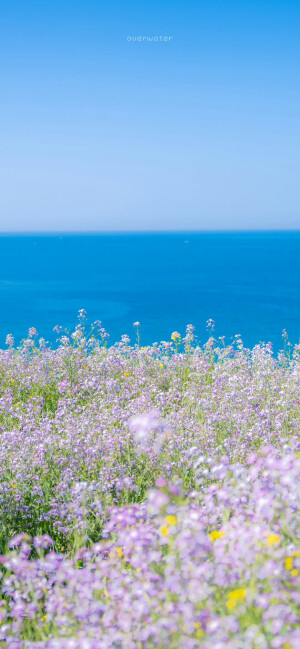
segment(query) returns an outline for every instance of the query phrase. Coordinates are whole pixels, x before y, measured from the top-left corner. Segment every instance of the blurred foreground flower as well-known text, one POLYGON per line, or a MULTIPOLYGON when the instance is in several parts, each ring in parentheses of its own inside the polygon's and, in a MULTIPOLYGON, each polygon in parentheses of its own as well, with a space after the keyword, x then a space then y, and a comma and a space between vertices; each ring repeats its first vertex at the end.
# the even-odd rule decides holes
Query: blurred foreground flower
POLYGON ((131 417, 128 422, 129 429, 134 436, 135 443, 139 452, 152 452, 156 455, 160 450, 163 442, 170 432, 170 428, 161 421, 159 410, 154 409, 146 413, 131 417))
POLYGON ((156 409, 141 415, 137 415, 130 418, 128 422, 129 429, 133 433, 134 437, 136 443, 142 445, 145 443, 148 438, 150 432, 152 431, 158 426, 160 414, 158 410, 156 409))

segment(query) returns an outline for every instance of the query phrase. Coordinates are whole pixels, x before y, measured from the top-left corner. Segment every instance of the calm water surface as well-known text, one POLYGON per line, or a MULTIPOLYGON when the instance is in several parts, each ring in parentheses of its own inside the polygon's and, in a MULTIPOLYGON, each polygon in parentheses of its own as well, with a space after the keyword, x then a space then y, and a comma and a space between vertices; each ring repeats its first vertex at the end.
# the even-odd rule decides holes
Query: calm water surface
POLYGON ((272 341, 276 352, 282 345, 282 329, 287 329, 291 343, 299 342, 300 332, 300 232, 267 233, 207 233, 68 235, 0 235, 0 347, 4 349, 6 333, 12 333, 17 341, 26 335, 30 326, 37 327, 39 335, 54 343, 56 336, 52 328, 57 324, 73 329, 76 323, 77 311, 81 308, 86 309, 90 320, 100 319, 110 335, 110 342, 114 343, 126 332, 134 342, 135 333, 132 323, 138 319, 142 324, 141 331, 142 344, 169 339, 172 331, 177 330, 183 334, 188 323, 194 324, 200 341, 205 342, 207 335, 205 324, 209 317, 216 321, 215 337, 225 335, 228 344, 236 334, 241 334, 246 345, 251 347, 260 341, 272 341))

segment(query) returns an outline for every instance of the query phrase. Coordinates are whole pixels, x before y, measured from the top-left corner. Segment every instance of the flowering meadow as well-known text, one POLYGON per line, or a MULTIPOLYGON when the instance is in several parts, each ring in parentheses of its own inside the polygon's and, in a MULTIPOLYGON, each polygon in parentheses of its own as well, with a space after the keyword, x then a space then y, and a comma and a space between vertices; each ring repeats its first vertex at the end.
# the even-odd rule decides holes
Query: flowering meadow
POLYGON ((75 331, 68 333, 57 327, 59 345, 53 350, 33 329, 17 348, 11 335, 7 335, 7 349, 0 351, 0 432, 1 436, 0 491, 1 598, 0 605, 0 648, 18 649, 300 649, 300 543, 299 532, 300 472, 300 344, 292 348, 284 335, 285 348, 275 357, 270 344, 260 344, 249 351, 239 336, 227 347, 223 339, 214 339, 213 322, 209 321, 208 341, 198 344, 192 324, 182 337, 174 331, 169 340, 142 347, 139 323, 135 323, 135 341, 124 335, 119 343, 108 346, 108 335, 99 321, 88 328, 85 311, 81 311, 75 331))

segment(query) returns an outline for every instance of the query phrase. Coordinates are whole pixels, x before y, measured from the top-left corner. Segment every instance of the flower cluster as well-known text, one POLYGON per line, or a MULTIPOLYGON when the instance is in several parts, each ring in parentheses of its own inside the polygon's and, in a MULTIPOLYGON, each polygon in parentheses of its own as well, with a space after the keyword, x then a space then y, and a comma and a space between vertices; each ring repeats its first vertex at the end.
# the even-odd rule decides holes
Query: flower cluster
POLYGON ((55 327, 60 337, 56 350, 38 341, 35 328, 16 350, 12 336, 6 341, 10 349, 0 352, 0 415, 1 451, 0 476, 1 552, 0 645, 9 649, 250 649, 294 649, 300 646, 299 617, 300 546, 299 541, 300 465, 300 346, 273 358, 272 345, 258 345, 252 350, 245 349, 239 335, 230 347, 211 338, 203 347, 197 346, 193 325, 188 325, 183 349, 179 332, 173 332, 170 343, 157 343, 145 348, 123 336, 121 343, 107 348, 107 335, 100 322, 94 323, 91 334, 86 332, 86 313, 82 310, 74 334, 55 327))

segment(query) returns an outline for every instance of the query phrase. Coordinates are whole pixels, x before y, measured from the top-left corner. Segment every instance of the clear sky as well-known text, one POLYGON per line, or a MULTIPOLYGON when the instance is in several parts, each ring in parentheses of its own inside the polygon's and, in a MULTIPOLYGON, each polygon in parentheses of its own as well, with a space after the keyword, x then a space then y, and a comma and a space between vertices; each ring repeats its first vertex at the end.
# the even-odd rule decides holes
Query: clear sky
POLYGON ((102 0, 0 0, 0 231, 133 230, 295 229, 300 227, 300 0, 150 0, 129 1, 102 0), (132 41, 137 37, 169 37, 167 41, 132 41))

